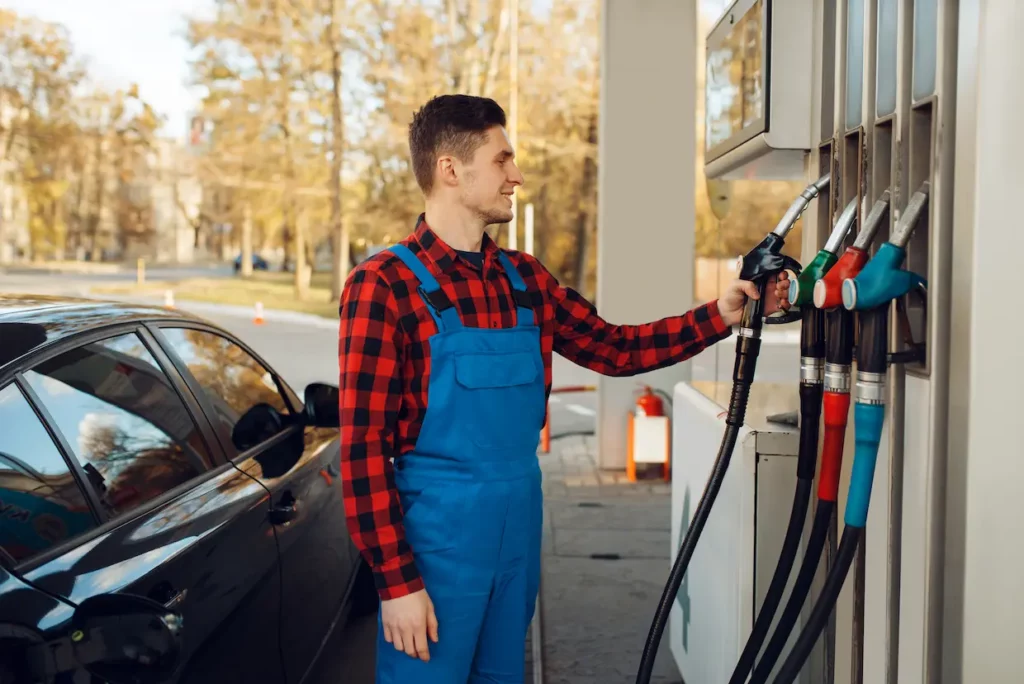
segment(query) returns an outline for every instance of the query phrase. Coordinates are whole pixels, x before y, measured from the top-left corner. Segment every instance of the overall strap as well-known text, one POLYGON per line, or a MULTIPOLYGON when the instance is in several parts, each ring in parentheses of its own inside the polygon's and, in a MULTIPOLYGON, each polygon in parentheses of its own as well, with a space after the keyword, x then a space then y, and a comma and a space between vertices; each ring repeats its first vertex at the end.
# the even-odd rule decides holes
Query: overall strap
POLYGON ((388 247, 390 251, 401 259, 407 267, 411 269, 420 283, 417 291, 425 302, 440 332, 450 329, 456 329, 462 327, 458 312, 443 291, 435 278, 417 256, 406 246, 402 244, 398 244, 388 247))
POLYGON ((505 252, 500 250, 499 259, 513 287, 513 296, 517 306, 517 326, 534 326, 534 314, 531 300, 525 282, 505 252))

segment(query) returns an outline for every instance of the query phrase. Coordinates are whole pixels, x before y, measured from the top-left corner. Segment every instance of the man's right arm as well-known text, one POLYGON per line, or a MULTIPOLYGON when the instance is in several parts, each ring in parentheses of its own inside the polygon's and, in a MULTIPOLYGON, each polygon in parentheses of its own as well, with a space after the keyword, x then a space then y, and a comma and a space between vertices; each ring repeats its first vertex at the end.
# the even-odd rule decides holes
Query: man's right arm
POLYGON ((395 485, 391 458, 396 455, 397 419, 401 404, 403 347, 397 304, 389 283, 372 266, 354 269, 345 287, 340 302, 339 352, 340 424, 342 477, 347 526, 355 544, 373 571, 378 592, 382 600, 397 598, 423 589, 423 584, 405 536, 400 502, 395 485))

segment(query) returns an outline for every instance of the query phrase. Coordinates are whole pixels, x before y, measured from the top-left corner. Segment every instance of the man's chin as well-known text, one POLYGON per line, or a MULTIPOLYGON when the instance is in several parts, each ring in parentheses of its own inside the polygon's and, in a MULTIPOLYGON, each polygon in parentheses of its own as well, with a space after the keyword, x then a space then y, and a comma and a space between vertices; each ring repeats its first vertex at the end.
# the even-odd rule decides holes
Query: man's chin
POLYGON ((484 214, 485 223, 488 225, 503 224, 511 222, 513 219, 513 214, 511 210, 507 210, 503 211, 499 210, 491 211, 484 214))

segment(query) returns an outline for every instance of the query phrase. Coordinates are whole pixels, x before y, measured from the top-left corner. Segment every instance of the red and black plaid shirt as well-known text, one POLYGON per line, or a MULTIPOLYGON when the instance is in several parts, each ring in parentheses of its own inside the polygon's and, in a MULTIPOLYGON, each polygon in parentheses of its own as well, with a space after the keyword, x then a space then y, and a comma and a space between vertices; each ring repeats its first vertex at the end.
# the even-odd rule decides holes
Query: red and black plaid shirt
MULTIPOLYGON (((387 250, 364 261, 348 277, 340 303, 339 361, 342 477, 348 528, 357 546, 372 568, 381 599, 397 598, 424 587, 402 525, 402 511, 395 487, 391 460, 413 448, 426 411, 430 358, 429 337, 437 331, 433 318, 417 292, 418 280, 398 257, 387 250)), ((600 319, 594 306, 572 289, 564 288, 531 254, 506 252, 527 285, 540 333, 548 392, 551 387, 552 351, 579 365, 608 376, 629 376, 682 362, 730 334, 714 302, 680 315, 641 325, 615 325, 600 319)), ((459 313, 465 326, 503 329, 516 325, 514 291, 497 258, 499 247, 485 234, 483 241, 483 271, 466 262, 421 220, 416 231, 402 242, 425 263, 459 313)))

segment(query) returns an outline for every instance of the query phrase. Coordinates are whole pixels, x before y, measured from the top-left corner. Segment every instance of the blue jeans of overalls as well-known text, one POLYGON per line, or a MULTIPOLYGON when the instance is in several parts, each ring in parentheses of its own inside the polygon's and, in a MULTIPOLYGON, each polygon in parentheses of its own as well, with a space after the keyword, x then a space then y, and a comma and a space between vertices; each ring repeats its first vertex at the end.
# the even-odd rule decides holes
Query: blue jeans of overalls
POLYGON ((390 248, 416 275, 438 330, 430 339, 430 369, 427 412, 414 449, 395 460, 395 480, 404 513, 405 531, 438 621, 439 644, 428 641, 430 662, 413 658, 384 640, 382 627, 378 625, 376 681, 380 684, 523 684, 525 639, 533 616, 539 581, 542 522, 542 491, 537 449, 546 408, 545 377, 538 327, 526 300, 526 285, 505 254, 499 256, 517 296, 517 326, 506 329, 465 328, 451 303, 435 307, 439 285, 418 257, 401 245, 390 248))

